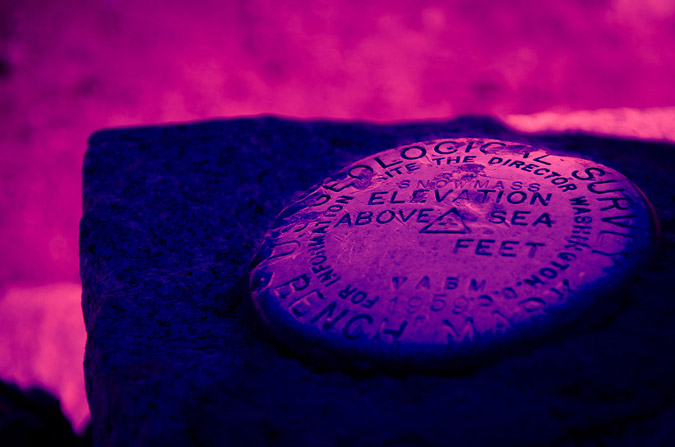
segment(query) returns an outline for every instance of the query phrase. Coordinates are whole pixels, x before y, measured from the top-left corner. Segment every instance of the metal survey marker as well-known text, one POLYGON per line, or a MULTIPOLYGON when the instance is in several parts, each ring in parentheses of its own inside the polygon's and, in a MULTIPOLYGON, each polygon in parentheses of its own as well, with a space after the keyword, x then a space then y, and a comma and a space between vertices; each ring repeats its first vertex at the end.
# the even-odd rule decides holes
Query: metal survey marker
POLYGON ((352 164, 303 194, 279 214, 251 263, 250 285, 253 304, 272 336, 296 352, 348 367, 377 369, 430 370, 457 367, 539 341, 543 337, 607 315, 619 301, 620 290, 651 254, 658 231, 657 217, 641 191, 619 172, 592 161, 552 154, 524 144, 469 138, 420 142, 381 152, 352 164))

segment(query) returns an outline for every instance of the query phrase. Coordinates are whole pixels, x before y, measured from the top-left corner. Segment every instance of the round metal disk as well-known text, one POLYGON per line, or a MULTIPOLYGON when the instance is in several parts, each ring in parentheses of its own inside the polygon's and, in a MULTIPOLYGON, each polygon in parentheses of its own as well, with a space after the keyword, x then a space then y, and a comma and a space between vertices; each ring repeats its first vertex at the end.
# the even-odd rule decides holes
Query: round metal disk
POLYGON ((482 139, 460 139, 422 142, 385 151, 355 163, 305 193, 278 216, 251 264, 250 284, 255 307, 274 337, 292 349, 349 368, 427 370, 459 367, 541 341, 543 336, 606 317, 619 301, 619 287, 647 259, 654 244, 657 221, 645 197, 626 177, 607 167, 591 161, 555 155, 521 144, 482 139))

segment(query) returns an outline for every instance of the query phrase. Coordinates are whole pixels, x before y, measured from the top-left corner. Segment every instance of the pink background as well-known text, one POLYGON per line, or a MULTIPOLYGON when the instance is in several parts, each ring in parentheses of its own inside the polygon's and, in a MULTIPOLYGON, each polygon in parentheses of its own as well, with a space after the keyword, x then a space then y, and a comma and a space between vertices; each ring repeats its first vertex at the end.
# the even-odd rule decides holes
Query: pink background
POLYGON ((455 117, 462 114, 491 114, 524 131, 577 129, 631 137, 675 140, 675 2, 670 0, 464 1, 216 1, 170 0, 151 2, 124 0, 66 1, 0 0, 0 301, 0 378, 25 386, 40 385, 58 395, 69 418, 80 431, 88 418, 82 369, 85 335, 81 316, 77 238, 80 213, 80 168, 88 134, 103 127, 159 123, 267 113, 299 117, 318 117, 383 121, 455 117))

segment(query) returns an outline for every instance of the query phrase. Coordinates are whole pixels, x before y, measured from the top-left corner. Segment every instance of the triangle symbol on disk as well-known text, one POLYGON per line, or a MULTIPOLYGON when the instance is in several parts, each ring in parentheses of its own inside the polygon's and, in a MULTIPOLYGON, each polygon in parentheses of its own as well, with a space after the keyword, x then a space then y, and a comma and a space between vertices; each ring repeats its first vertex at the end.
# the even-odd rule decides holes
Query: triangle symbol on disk
POLYGON ((464 222, 462 217, 457 208, 454 207, 447 211, 420 230, 419 233, 440 234, 463 234, 470 233, 470 230, 464 222))

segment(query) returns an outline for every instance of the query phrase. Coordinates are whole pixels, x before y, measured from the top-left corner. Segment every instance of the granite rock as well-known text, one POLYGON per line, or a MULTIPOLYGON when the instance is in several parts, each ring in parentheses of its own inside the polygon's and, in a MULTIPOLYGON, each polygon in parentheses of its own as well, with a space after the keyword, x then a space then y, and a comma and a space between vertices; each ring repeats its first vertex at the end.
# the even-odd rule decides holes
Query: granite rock
POLYGON ((303 121, 262 117, 166 126, 105 130, 91 136, 83 167, 83 215, 80 228, 80 253, 84 313, 88 336, 84 367, 95 445, 480 445, 493 444, 540 445, 675 444, 675 361, 670 353, 675 339, 675 303, 671 286, 674 275, 675 148, 668 144, 576 134, 522 135, 488 118, 381 125, 353 122, 303 121), (367 155, 413 141, 459 136, 495 138, 537 144, 609 165, 635 181, 653 202, 663 226, 661 249, 628 291, 621 311, 605 324, 462 374, 429 376, 357 375, 331 369, 285 352, 256 325, 247 294, 247 264, 270 222, 293 197, 340 168, 367 155))

